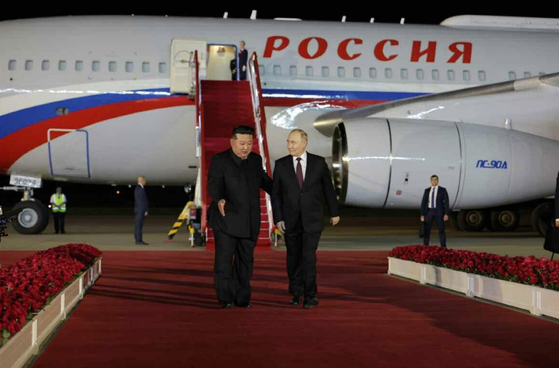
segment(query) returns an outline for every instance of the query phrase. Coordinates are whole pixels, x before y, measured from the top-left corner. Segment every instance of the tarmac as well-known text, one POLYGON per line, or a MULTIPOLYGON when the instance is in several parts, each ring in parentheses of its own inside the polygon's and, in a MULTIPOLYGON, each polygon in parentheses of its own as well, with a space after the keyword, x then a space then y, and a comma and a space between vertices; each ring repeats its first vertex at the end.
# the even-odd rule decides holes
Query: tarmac
MULTIPOLYGON (((144 240, 150 245, 135 245, 133 234, 134 226, 134 216, 131 209, 101 207, 103 208, 70 208, 66 216, 66 234, 55 234, 52 218, 43 234, 25 235, 17 233, 10 223, 7 229, 8 236, 2 238, 0 244, 0 262, 2 250, 42 250, 64 244, 73 243, 88 244, 104 251, 146 251, 205 251, 205 247, 191 247, 187 226, 182 226, 169 243, 168 235, 182 208, 158 208, 152 210, 146 219, 143 232, 144 240)), ((398 246, 422 244, 422 239, 418 238, 419 218, 414 211, 374 210, 347 208, 342 212, 341 222, 336 226, 327 225, 322 235, 318 251, 337 250, 365 250, 388 251, 398 246)), ((551 258, 551 253, 543 249, 543 238, 527 224, 525 219, 521 219, 520 227, 515 232, 491 232, 487 230, 479 232, 466 232, 457 230, 447 222, 447 246, 451 248, 513 256, 530 256, 551 258)), ((431 245, 438 245, 438 232, 436 228, 431 232, 431 245)), ((274 251, 284 251, 285 247, 281 237, 276 246, 270 247, 274 251)))

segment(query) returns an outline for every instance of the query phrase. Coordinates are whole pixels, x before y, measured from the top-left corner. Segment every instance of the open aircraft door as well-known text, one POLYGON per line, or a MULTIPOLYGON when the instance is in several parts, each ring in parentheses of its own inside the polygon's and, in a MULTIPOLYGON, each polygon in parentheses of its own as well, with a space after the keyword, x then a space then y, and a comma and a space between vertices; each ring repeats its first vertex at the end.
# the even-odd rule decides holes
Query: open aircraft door
POLYGON ((194 52, 198 51, 199 71, 201 78, 205 78, 207 67, 207 45, 206 41, 180 38, 175 38, 172 40, 171 51, 170 89, 171 93, 193 94, 194 90, 196 69, 194 63, 194 52))

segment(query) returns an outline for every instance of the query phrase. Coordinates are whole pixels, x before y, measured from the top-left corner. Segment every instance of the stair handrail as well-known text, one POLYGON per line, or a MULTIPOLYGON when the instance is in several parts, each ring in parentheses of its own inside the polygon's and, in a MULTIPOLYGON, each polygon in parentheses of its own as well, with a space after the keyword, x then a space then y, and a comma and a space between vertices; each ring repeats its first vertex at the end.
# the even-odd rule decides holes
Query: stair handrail
MULTIPOLYGON (((247 71, 248 79, 250 83, 250 88, 253 106, 254 118, 258 140, 259 149, 263 160, 263 167, 269 175, 272 178, 271 166, 269 160, 269 155, 266 137, 266 120, 264 107, 262 103, 262 96, 261 83, 256 52, 255 51, 249 59, 247 71)), ((266 192, 266 205, 269 222, 269 236, 275 231, 275 225, 273 219, 272 208, 270 196, 266 192)))
POLYGON ((201 220, 200 218, 201 233, 206 235, 207 231, 206 217, 207 211, 206 195, 207 190, 205 180, 205 156, 203 148, 204 143, 203 107, 201 85, 201 80, 199 70, 198 52, 197 49, 194 53, 195 76, 194 81, 194 98, 196 102, 196 154, 199 159, 199 173, 198 173, 196 186, 199 190, 195 190, 195 198, 194 202, 197 207, 201 207, 201 220))

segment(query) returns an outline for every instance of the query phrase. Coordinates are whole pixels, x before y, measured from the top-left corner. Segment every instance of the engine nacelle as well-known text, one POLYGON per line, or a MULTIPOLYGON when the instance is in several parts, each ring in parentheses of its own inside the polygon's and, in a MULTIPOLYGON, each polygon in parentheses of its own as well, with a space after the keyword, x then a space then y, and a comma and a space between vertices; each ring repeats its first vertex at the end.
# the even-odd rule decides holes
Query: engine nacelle
POLYGON ((554 195, 557 175, 559 168, 559 142, 549 139, 513 130, 467 123, 398 119, 364 118, 338 124, 333 135, 333 174, 336 189, 340 202, 350 205, 375 208, 419 208, 425 188, 430 187, 430 175, 439 175, 439 184, 447 189, 452 209, 467 209, 484 208, 532 200, 554 195))

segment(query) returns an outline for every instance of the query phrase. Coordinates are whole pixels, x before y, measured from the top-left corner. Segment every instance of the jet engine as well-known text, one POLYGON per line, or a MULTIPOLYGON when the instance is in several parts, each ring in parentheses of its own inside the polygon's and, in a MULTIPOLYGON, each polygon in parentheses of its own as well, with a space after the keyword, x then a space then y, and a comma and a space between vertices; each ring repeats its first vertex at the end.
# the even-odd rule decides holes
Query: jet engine
POLYGON ((336 126, 333 137, 333 152, 332 161, 334 182, 340 202, 350 205, 375 208, 393 208, 408 209, 419 208, 425 188, 429 187, 431 175, 439 175, 439 184, 448 190, 451 209, 466 209, 487 208, 543 198, 554 194, 559 164, 559 142, 515 130, 468 123, 402 119, 363 118, 342 122, 336 126))

